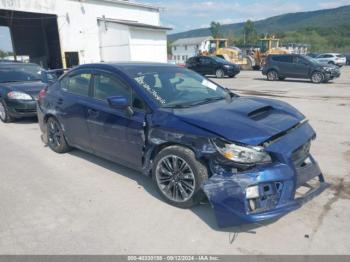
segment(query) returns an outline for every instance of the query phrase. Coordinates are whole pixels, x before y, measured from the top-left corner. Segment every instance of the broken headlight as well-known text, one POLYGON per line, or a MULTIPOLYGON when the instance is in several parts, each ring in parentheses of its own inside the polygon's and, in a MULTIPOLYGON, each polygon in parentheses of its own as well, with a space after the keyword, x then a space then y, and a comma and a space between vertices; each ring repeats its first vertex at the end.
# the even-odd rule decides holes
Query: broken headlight
POLYGON ((219 153, 227 159, 242 164, 250 164, 269 163, 272 161, 270 155, 266 152, 265 152, 263 147, 255 146, 244 146, 231 143, 227 143, 221 140, 214 140, 214 143, 219 153))

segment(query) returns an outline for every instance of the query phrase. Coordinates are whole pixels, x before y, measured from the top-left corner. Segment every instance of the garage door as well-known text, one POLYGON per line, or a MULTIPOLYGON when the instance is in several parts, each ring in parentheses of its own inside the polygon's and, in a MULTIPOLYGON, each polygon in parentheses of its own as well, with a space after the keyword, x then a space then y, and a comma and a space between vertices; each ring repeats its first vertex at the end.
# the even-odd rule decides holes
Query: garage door
POLYGON ((103 20, 99 20, 99 30, 100 52, 101 60, 106 62, 117 61, 135 61, 158 62, 167 62, 166 35, 165 30, 161 30, 149 28, 145 28, 123 24, 116 22, 103 20))
POLYGON ((136 28, 130 28, 130 49, 131 59, 134 61, 139 61, 162 62, 166 62, 166 57, 163 55, 166 54, 166 41, 165 37, 164 32, 156 30, 152 30, 136 28))
POLYGON ((99 31, 100 51, 101 61, 107 62, 116 61, 130 61, 131 59, 130 53, 129 28, 128 26, 109 22, 99 21, 99 31))

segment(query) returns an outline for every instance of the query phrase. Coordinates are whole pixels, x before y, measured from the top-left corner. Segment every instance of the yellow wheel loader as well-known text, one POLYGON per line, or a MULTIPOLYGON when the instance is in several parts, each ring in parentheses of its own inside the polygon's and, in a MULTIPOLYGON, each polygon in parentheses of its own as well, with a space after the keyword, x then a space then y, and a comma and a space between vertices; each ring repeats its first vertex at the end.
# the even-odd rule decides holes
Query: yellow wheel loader
POLYGON ((273 36, 269 37, 265 36, 265 38, 260 39, 258 44, 258 48, 253 49, 253 53, 251 55, 255 61, 256 67, 260 69, 264 64, 265 62, 266 57, 271 54, 288 54, 290 53, 287 49, 280 47, 280 39, 276 38, 273 36))
POLYGON ((274 37, 275 36, 269 37, 266 36, 265 38, 259 40, 258 48, 251 48, 248 50, 246 50, 246 54, 243 54, 242 50, 236 47, 228 47, 228 40, 223 38, 224 39, 215 39, 207 40, 204 44, 200 49, 200 54, 207 56, 217 56, 222 58, 228 61, 238 65, 244 70, 259 70, 264 64, 266 57, 271 54, 286 54, 290 52, 286 49, 279 47, 280 40, 274 37))
POLYGON ((230 62, 238 65, 244 70, 252 69, 255 65, 255 60, 251 57, 244 57, 241 50, 239 48, 235 47, 228 47, 228 40, 226 39, 210 39, 212 40, 207 40, 204 44, 200 49, 200 54, 206 56, 217 56, 222 58, 230 62))

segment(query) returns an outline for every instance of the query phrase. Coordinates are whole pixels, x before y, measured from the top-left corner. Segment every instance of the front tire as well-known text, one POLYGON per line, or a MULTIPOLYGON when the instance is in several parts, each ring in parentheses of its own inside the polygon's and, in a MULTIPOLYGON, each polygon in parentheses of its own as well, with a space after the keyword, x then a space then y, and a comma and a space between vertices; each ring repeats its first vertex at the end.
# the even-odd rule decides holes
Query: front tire
POLYGON ((312 73, 311 77, 311 81, 314 83, 321 83, 323 82, 325 78, 323 73, 319 72, 316 72, 312 73))
POLYGON ((279 77, 277 71, 273 70, 271 70, 267 72, 267 79, 270 81, 277 81, 275 80, 279 79, 279 77))
POLYGON ((63 131, 60 124, 59 123, 54 117, 50 117, 47 121, 47 142, 50 149, 59 154, 65 153, 71 150, 71 148, 66 141, 63 131))
POLYGON ((225 75, 224 71, 221 69, 217 69, 216 72, 216 77, 219 78, 223 78, 225 75))
POLYGON ((206 167, 196 159, 193 151, 187 148, 179 146, 170 146, 160 151, 154 161, 154 166, 152 172, 152 176, 158 190, 164 200, 171 205, 181 208, 189 208, 198 204, 201 199, 201 186, 204 181, 208 179, 208 172, 206 167))
POLYGON ((2 101, 0 101, 0 120, 4 123, 8 123, 13 121, 13 118, 8 114, 8 110, 4 102, 2 101))

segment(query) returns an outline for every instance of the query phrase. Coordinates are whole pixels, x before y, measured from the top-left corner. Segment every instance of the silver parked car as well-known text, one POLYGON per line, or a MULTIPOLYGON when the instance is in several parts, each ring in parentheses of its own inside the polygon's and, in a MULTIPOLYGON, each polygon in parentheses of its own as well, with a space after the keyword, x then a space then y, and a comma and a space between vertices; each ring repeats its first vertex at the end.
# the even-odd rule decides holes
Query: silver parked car
POLYGON ((329 64, 331 64, 336 65, 340 67, 346 64, 346 58, 344 55, 337 53, 324 53, 326 54, 321 54, 316 57, 315 59, 322 63, 329 64))

